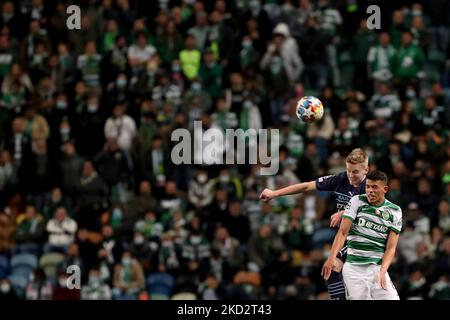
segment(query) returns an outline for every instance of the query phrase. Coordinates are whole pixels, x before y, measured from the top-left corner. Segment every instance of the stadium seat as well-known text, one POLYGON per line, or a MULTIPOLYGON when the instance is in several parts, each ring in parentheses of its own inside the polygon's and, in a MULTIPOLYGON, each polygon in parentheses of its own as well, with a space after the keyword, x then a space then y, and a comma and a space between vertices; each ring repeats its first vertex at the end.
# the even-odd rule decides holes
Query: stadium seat
POLYGON ((170 274, 164 273, 155 273, 148 276, 147 281, 147 286, 149 294, 153 297, 154 295, 161 296, 170 297, 172 293, 175 284, 174 279, 170 274))
POLYGON ((28 278, 21 275, 15 274, 11 274, 8 278, 12 287, 19 298, 24 298, 25 294, 26 287, 28 283, 28 278))
POLYGON ((11 268, 14 268, 20 266, 28 266, 34 269, 38 266, 38 260, 36 256, 32 254, 26 253, 22 253, 24 254, 19 254, 12 257, 10 263, 11 268))
POLYGON ((2 255, 0 255, 0 279, 1 279, 5 278, 8 274, 9 269, 8 266, 8 259, 6 256, 2 255))
POLYGON ((12 257, 10 263, 10 270, 12 274, 16 275, 20 275, 26 278, 30 277, 29 276, 38 265, 38 260, 36 256, 28 253, 22 253, 24 254, 19 254, 12 257))
POLYGON ((44 271, 48 279, 52 281, 56 280, 59 265, 61 264, 64 259, 64 255, 60 253, 47 253, 42 256, 39 261, 39 265, 44 271))
POLYGON ((172 300, 197 300, 197 296, 193 293, 189 292, 179 292, 181 293, 174 294, 171 299, 172 300))

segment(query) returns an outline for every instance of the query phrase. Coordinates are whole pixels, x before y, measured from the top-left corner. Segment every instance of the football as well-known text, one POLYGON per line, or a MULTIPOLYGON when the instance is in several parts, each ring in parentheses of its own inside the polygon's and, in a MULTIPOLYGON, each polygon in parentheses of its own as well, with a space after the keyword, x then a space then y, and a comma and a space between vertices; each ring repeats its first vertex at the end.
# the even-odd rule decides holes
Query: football
POLYGON ((307 123, 311 123, 319 120, 323 117, 324 110, 322 102, 317 98, 313 96, 303 96, 297 103, 296 110, 296 114, 299 119, 307 123))

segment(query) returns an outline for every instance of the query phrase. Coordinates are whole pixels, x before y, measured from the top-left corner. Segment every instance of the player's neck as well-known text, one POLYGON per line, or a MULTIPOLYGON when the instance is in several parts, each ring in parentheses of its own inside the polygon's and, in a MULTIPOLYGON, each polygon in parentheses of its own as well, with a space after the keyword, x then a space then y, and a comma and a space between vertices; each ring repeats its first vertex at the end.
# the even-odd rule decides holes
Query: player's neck
POLYGON ((374 206, 378 206, 382 205, 385 201, 385 197, 383 197, 378 200, 374 202, 370 203, 370 204, 374 206))

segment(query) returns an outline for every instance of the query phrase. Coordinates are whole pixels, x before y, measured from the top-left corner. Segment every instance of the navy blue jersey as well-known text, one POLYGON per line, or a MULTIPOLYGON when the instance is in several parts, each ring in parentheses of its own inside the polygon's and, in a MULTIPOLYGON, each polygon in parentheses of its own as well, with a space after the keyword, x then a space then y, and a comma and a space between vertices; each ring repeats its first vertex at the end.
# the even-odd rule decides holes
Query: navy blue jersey
POLYGON ((362 183, 356 188, 350 185, 346 172, 343 172, 336 175, 332 175, 321 177, 316 180, 316 189, 319 191, 330 191, 334 192, 336 199, 337 204, 336 207, 337 211, 344 210, 346 206, 350 200, 354 195, 363 194, 365 193, 366 180, 364 179, 362 183))

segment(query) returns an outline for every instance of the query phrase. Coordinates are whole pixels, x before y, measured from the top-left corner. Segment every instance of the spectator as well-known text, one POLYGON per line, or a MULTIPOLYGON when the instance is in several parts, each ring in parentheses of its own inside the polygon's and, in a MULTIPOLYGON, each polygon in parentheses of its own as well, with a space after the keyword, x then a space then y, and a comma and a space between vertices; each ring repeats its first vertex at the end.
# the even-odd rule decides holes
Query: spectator
POLYGON ((10 216, 10 215, 0 211, 0 254, 5 254, 9 253, 14 243, 15 225, 10 216))
POLYGON ((371 111, 376 119, 382 119, 386 121, 392 127, 393 124, 390 120, 394 114, 400 111, 401 103, 397 95, 390 93, 389 86, 385 83, 381 83, 379 86, 378 93, 372 96, 372 98, 369 104, 371 111))
POLYGON ((119 149, 116 138, 109 138, 106 143, 104 149, 96 157, 96 161, 99 173, 109 188, 109 195, 111 202, 119 202, 123 203, 126 201, 126 197, 125 193, 130 182, 129 177, 130 170, 125 153, 119 149))
POLYGON ((81 79, 86 85, 90 89, 94 90, 94 92, 98 92, 100 88, 101 81, 100 74, 102 58, 97 52, 97 49, 95 41, 88 41, 85 45, 84 49, 84 53, 78 57, 77 64, 77 69, 81 75, 81 79))
POLYGON ((124 251, 122 255, 122 259, 120 263, 116 264, 114 270, 112 295, 113 299, 118 300, 135 300, 139 291, 144 288, 145 284, 144 274, 142 268, 135 258, 133 258, 130 252, 124 251))
POLYGON ((194 179, 190 181, 188 191, 188 199, 191 206, 197 209, 200 209, 210 205, 213 199, 213 181, 211 180, 208 181, 208 175, 207 171, 203 170, 198 170, 194 179))
POLYGON ((423 71, 424 55, 423 50, 419 47, 413 44, 413 38, 411 32, 405 32, 402 34, 401 47, 397 50, 396 61, 397 66, 395 74, 396 79, 402 84, 416 84, 419 79, 423 78, 423 71))
POLYGON ((10 281, 6 278, 5 278, 0 281, 0 300, 5 301, 11 301, 18 300, 19 298, 12 287, 10 281))
POLYGON ((145 161, 144 172, 144 177, 153 185, 160 185, 165 183, 171 176, 171 168, 168 153, 163 144, 163 140, 161 136, 155 135, 152 140, 152 144, 146 155, 145 161))
POLYGON ((117 139, 117 142, 120 149, 127 153, 130 151, 132 145, 132 141, 136 134, 136 123, 130 116, 126 114, 126 107, 125 102, 120 102, 114 107, 113 111, 112 116, 108 118, 105 124, 104 130, 106 139, 113 138, 117 139))
POLYGON ((141 30, 136 36, 136 43, 130 46, 128 52, 128 62, 131 68, 133 76, 138 76, 140 72, 142 72, 145 68, 145 67, 152 57, 156 54, 156 50, 154 46, 148 44, 147 36, 141 30))
POLYGON ((106 202, 107 188, 103 181, 99 176, 92 162, 90 161, 85 161, 83 165, 83 169, 81 178, 77 185, 75 193, 75 202, 77 205, 75 209, 78 215, 78 219, 77 222, 81 225, 85 224, 92 225, 96 221, 95 214, 93 217, 94 212, 100 209, 106 202))
POLYGON ((444 234, 450 231, 450 207, 449 202, 445 200, 441 200, 439 203, 438 210, 439 211, 438 226, 442 229, 444 234))
POLYGON ((29 134, 33 141, 40 140, 48 140, 50 133, 49 126, 47 120, 41 115, 37 114, 37 109, 33 106, 31 106, 25 110, 25 118, 28 122, 27 125, 27 130, 29 134))
POLYGON ((205 50, 203 57, 203 63, 199 71, 198 75, 202 82, 202 87, 209 96, 214 100, 218 98, 221 90, 222 71, 222 67, 218 64, 214 55, 213 51, 209 50, 205 50))
POLYGON ((74 288, 72 288, 68 286, 68 274, 65 272, 61 272, 58 276, 58 280, 56 284, 57 285, 53 287, 53 293, 52 300, 80 300, 80 289, 74 288))
POLYGON ((43 269, 39 268, 32 273, 31 280, 27 285, 25 293, 25 300, 51 300, 53 296, 53 288, 51 282, 47 278, 45 273, 43 269))
POLYGON ((390 41, 391 40, 388 32, 382 32, 379 37, 379 44, 370 48, 368 52, 367 59, 367 65, 369 78, 374 80, 378 82, 383 82, 391 80, 393 76, 394 68, 395 64, 396 50, 390 41))
POLYGON ((73 197, 78 183, 81 177, 83 164, 83 158, 78 155, 75 148, 74 144, 71 142, 66 142, 63 147, 63 156, 59 163, 61 177, 62 179, 61 185, 63 192, 71 198, 73 197))
POLYGON ((14 168, 10 151, 5 150, 0 153, 0 196, 3 196, 5 200, 0 201, 0 206, 3 206, 7 203, 3 203, 8 197, 13 184, 14 184, 14 178, 13 176, 14 172, 14 168))
POLYGON ((198 12, 195 17, 196 21, 195 26, 191 28, 188 30, 188 34, 193 36, 195 38, 196 44, 196 48, 198 48, 202 52, 205 48, 210 27, 208 25, 207 15, 206 12, 198 12))
POLYGON ((23 252, 31 252, 37 254, 40 250, 40 246, 43 239, 44 229, 44 223, 43 218, 41 214, 37 213, 36 208, 32 205, 27 205, 25 212, 18 216, 16 221, 17 225, 16 231, 14 239, 15 245, 12 249, 15 254, 23 252))
POLYGON ((93 267, 89 272, 88 284, 84 286, 81 291, 81 300, 110 300, 112 296, 111 290, 110 286, 106 283, 102 283, 100 276, 100 272, 98 267, 93 267))
POLYGON ((139 187, 138 195, 135 196, 129 199, 127 209, 128 216, 124 216, 122 223, 128 228, 132 227, 144 213, 154 210, 158 210, 158 203, 152 193, 151 184, 146 180, 140 182, 139 187))
POLYGON ((326 50, 326 45, 329 40, 326 34, 318 28, 317 22, 317 18, 311 15, 307 18, 307 22, 306 24, 307 28, 301 37, 299 42, 300 46, 300 51, 301 57, 305 65, 304 71, 301 77, 305 80, 305 87, 317 90, 324 88, 327 79, 326 68, 327 61, 326 50))
POLYGON ((401 235, 401 241, 398 248, 400 256, 405 259, 408 265, 412 265, 417 262, 419 258, 417 249, 418 245, 422 243, 424 240, 423 234, 416 230, 415 226, 413 222, 408 222, 404 230, 401 235))
POLYGON ((60 207, 56 209, 54 218, 48 221, 46 229, 49 234, 48 241, 44 247, 44 252, 60 251, 65 252, 70 244, 73 243, 77 229, 77 225, 76 221, 71 218, 67 215, 67 211, 65 207, 60 207))
POLYGON ((166 26, 164 32, 159 35, 156 39, 156 45, 160 56, 162 60, 166 65, 171 64, 174 60, 178 59, 179 53, 184 47, 184 42, 182 36, 177 28, 175 21, 169 21, 166 26))
POLYGON ((248 218, 241 213, 241 206, 240 202, 236 200, 231 200, 229 207, 229 213, 225 218, 223 222, 223 226, 229 231, 230 235, 238 240, 243 244, 246 244, 250 236, 251 236, 250 225, 248 218))
POLYGON ((201 63, 201 54, 196 45, 196 38, 191 35, 187 35, 185 39, 185 49, 181 50, 179 55, 179 59, 184 76, 190 81, 194 80, 197 76, 200 69, 201 63))
POLYGON ((151 211, 147 211, 144 215, 144 218, 136 222, 134 229, 138 232, 143 235, 145 239, 150 240, 154 240, 158 241, 162 234, 163 230, 163 225, 157 221, 155 213, 151 211))

